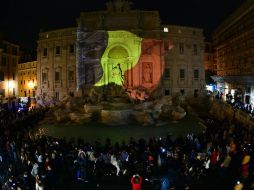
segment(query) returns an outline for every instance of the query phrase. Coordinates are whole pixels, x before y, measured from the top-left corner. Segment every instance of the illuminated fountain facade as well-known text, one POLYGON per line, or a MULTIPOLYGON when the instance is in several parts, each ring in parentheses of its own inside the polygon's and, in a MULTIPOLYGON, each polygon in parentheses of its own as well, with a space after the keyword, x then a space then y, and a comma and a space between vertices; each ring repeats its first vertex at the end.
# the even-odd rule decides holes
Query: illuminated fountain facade
POLYGON ((156 90, 161 81, 164 70, 164 44, 169 42, 161 40, 160 19, 157 11, 144 11, 130 10, 130 6, 128 1, 122 1, 118 0, 107 4, 107 10, 87 13, 81 13, 78 23, 77 36, 77 88, 82 95, 90 91, 91 88, 98 87, 103 88, 103 92, 110 93, 110 87, 115 88, 123 88, 132 98, 143 99, 148 98, 153 91, 156 90))
POLYGON ((117 120, 125 123, 129 120, 129 116, 135 112, 135 115, 142 115, 138 119, 143 117, 150 121, 148 115, 153 115, 154 119, 161 112, 162 106, 171 102, 170 96, 192 96, 202 91, 204 84, 203 51, 204 41, 202 29, 188 27, 169 25, 162 25, 160 19, 159 11, 150 11, 134 10, 130 8, 130 3, 126 0, 116 0, 107 3, 107 9, 102 11, 88 12, 82 12, 77 20, 78 26, 75 28, 70 28, 40 33, 38 43, 38 56, 37 71, 38 86, 37 95, 52 97, 62 101, 71 94, 75 97, 82 97, 85 103, 85 113, 90 114, 99 111, 102 115, 102 120, 106 118, 105 123, 112 123, 117 120), (132 103, 146 103, 140 107, 132 103), (169 101, 162 100, 164 96, 168 97, 169 101))
POLYGON ((39 35, 37 51, 37 78, 38 82, 36 94, 40 96, 47 96, 49 100, 53 97, 59 100, 69 95, 80 96, 89 94, 92 87, 99 87, 106 92, 113 84, 120 87, 124 87, 133 97, 137 96, 142 99, 146 96, 152 94, 163 95, 173 95, 181 92, 188 96, 193 96, 195 92, 201 92, 204 88, 205 82, 203 61, 204 59, 204 38, 202 29, 197 28, 172 25, 165 25, 161 24, 159 11, 149 11, 135 10, 131 9, 128 1, 120 0, 107 3, 107 10, 91 12, 82 12, 79 17, 77 27, 60 29, 51 31, 41 32, 39 35))
MULTIPOLYGON (((169 41, 163 39, 161 28, 160 18, 157 11, 143 11, 131 10, 128 1, 118 0, 107 4, 107 10, 103 11, 86 13, 81 13, 80 18, 78 21, 76 52, 77 65, 76 69, 77 77, 77 87, 81 96, 87 96, 94 99, 95 96, 101 96, 94 101, 92 101, 92 105, 86 104, 84 109, 92 111, 93 109, 98 110, 98 108, 93 105, 99 102, 99 106, 103 105, 102 109, 100 113, 101 123, 112 124, 127 124, 134 112, 135 106, 130 106, 130 102, 126 102, 125 99, 141 102, 150 101, 152 95, 156 90, 159 95, 163 95, 163 90, 160 86, 162 82, 165 67, 164 58, 165 51, 170 55, 169 41)), ((144 112, 143 107, 139 112, 144 112)))

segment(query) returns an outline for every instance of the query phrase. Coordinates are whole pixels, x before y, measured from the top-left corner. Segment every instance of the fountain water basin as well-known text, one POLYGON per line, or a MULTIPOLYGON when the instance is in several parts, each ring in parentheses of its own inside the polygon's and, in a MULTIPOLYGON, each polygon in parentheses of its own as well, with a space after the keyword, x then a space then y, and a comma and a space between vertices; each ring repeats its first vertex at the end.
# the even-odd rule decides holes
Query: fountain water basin
POLYGON ((101 123, 109 125, 125 125, 130 123, 131 121, 131 115, 133 111, 132 109, 127 109, 125 110, 102 110, 101 113, 101 123))

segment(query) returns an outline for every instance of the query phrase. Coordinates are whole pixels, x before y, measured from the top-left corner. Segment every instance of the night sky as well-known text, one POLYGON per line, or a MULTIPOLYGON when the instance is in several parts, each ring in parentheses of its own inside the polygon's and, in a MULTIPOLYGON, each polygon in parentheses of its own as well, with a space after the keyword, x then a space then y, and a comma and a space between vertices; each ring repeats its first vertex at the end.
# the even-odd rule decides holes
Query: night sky
MULTIPOLYGON (((106 0, 6 0, 0 2, 0 33, 4 33, 5 38, 22 46, 24 49, 31 50, 36 48, 36 43, 40 29, 43 29, 43 31, 67 27, 76 26, 76 19, 82 11, 89 11, 106 9, 105 4, 106 0)), ((174 24, 199 27, 204 28, 206 36, 209 36, 214 29, 229 15, 246 0, 132 0, 133 4, 133 9, 152 10, 159 10, 161 15, 162 23, 169 24, 174 24)))

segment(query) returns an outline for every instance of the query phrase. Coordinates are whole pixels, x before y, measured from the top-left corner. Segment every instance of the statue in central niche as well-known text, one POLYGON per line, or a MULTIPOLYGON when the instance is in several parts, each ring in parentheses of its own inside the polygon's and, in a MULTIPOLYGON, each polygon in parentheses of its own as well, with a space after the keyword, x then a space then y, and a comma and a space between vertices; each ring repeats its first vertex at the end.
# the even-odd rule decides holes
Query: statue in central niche
POLYGON ((119 86, 123 86, 127 77, 125 76, 126 72, 136 66, 139 60, 141 53, 141 47, 142 39, 136 35, 130 32, 126 31, 108 31, 108 43, 106 49, 103 54, 101 60, 101 64, 103 72, 103 75, 99 81, 94 86, 102 86, 110 84, 114 84, 119 86))
POLYGON ((122 71, 120 63, 117 64, 117 65, 112 68, 112 77, 115 84, 117 84, 119 80, 120 81, 122 82, 122 86, 124 81, 124 76, 122 71))

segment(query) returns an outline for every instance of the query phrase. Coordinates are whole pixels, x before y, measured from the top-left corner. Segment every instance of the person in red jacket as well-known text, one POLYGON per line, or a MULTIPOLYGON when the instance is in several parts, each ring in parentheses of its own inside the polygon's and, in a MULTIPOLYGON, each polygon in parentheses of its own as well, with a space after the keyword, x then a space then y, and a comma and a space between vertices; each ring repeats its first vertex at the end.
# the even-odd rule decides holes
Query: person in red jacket
POLYGON ((135 175, 133 175, 132 179, 131 177, 131 182, 133 189, 134 190, 141 190, 142 178, 142 177, 137 174, 135 175))
POLYGON ((215 168, 216 165, 218 160, 219 154, 219 153, 214 147, 212 154, 211 152, 210 161, 211 168, 215 168))

